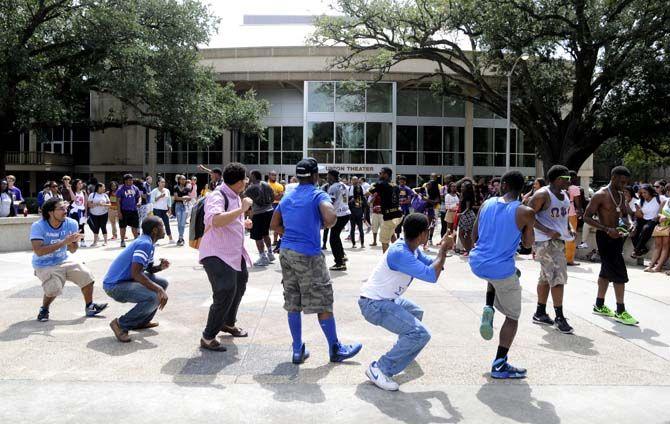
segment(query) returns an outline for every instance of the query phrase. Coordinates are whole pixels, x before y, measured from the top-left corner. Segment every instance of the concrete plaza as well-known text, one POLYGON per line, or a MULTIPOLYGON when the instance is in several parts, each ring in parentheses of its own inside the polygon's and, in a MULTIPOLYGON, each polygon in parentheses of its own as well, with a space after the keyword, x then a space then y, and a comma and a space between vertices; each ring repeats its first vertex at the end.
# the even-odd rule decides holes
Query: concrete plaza
MULTIPOLYGON (((290 340, 283 303, 279 262, 263 269, 253 269, 240 311, 238 324, 249 331, 249 338, 234 339, 221 335, 229 351, 220 353, 199 350, 198 344, 211 300, 210 286, 194 250, 161 242, 155 256, 169 259, 173 266, 162 274, 170 280, 168 305, 157 317, 159 328, 131 333, 132 343, 117 343, 108 325, 110 320, 128 310, 128 306, 108 299, 98 282, 94 299, 111 304, 101 318, 83 318, 83 302, 77 286, 69 284, 51 308, 51 321, 42 324, 35 320, 43 291, 32 273, 29 252, 0 254, 0 423, 49 422, 140 422, 144 423, 229 422, 373 422, 436 423, 478 422, 571 423, 612 422, 648 424, 670 422, 670 277, 631 267, 626 304, 631 313, 641 321, 638 327, 627 327, 591 313, 599 264, 585 264, 569 269, 569 284, 566 289, 565 313, 576 330, 574 335, 563 335, 552 329, 531 324, 539 265, 523 256, 517 261, 522 273, 523 311, 517 338, 510 353, 511 363, 528 368, 526 381, 494 381, 487 375, 498 343, 480 338, 478 324, 486 285, 471 274, 464 258, 450 257, 438 285, 414 282, 406 295, 425 308, 424 321, 432 332, 432 341, 407 370, 396 378, 402 389, 394 393, 382 392, 366 380, 365 367, 393 344, 396 337, 364 321, 357 307, 358 289, 381 255, 381 248, 347 249, 349 271, 332 274, 335 292, 335 312, 341 341, 361 341, 365 347, 353 360, 339 364, 329 364, 325 340, 314 315, 303 320, 304 338, 313 355, 303 366, 290 363, 290 340)), ((111 260, 119 253, 118 242, 102 247, 82 249, 74 256, 87 264, 101 281, 111 260)), ((614 307, 613 290, 609 290, 607 304, 614 307)))

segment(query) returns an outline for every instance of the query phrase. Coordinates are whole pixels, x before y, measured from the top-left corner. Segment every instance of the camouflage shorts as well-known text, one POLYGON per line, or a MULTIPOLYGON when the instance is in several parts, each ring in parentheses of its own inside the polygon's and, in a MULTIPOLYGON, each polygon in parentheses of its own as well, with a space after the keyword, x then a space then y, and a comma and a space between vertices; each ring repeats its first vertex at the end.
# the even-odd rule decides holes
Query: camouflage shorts
POLYGON ((333 294, 332 283, 323 253, 316 256, 307 256, 289 249, 282 249, 280 257, 283 279, 282 283, 284 290, 285 309, 290 312, 295 311, 301 311, 305 313, 333 312, 333 294))
POLYGON ((535 243, 535 259, 541 263, 541 270, 539 280, 539 284, 547 284, 551 287, 567 284, 567 262, 565 254, 565 242, 561 240, 548 240, 535 243))

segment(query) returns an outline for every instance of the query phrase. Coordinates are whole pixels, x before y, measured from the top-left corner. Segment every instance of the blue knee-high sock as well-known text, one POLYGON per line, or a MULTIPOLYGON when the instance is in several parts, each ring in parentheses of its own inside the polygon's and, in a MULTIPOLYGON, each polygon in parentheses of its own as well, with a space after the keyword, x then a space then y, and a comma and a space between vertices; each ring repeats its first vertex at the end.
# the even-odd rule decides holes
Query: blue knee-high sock
POLYGON ((323 320, 319 320, 319 323, 325 336, 326 336, 329 347, 331 347, 338 343, 338 339, 336 329, 336 325, 334 317, 323 320))
POLYGON ((302 345, 302 339, 301 316, 301 312, 288 312, 288 322, 293 341, 293 350, 296 351, 300 349, 302 345))

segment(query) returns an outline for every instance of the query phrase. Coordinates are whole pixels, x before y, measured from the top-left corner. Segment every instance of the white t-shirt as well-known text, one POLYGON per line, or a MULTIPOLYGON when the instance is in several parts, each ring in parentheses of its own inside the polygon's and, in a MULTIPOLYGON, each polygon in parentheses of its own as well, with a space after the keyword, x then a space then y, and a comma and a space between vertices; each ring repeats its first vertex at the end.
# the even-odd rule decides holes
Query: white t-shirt
POLYGON ((150 201, 153 205, 153 209, 164 210, 168 210, 171 205, 171 197, 170 192, 166 187, 162 191, 158 188, 156 188, 151 191, 150 196, 150 201), (159 199, 158 196, 162 195, 161 194, 165 195, 159 199))
POLYGON ((346 186, 340 182, 336 182, 329 187, 328 192, 332 200, 335 211, 338 217, 350 215, 350 210, 348 204, 348 190, 346 186))
POLYGON ((661 204, 656 198, 652 198, 652 200, 644 203, 641 207, 642 212, 644 220, 650 220, 654 219, 658 216, 661 204))
POLYGON ((370 189, 371 185, 369 183, 365 182, 364 181, 361 185, 362 188, 364 193, 365 193, 370 189))
POLYGON ((288 195, 291 192, 300 184, 298 183, 290 183, 286 185, 284 193, 284 196, 288 195))
POLYGON ((451 210, 455 211, 456 210, 458 206, 460 201, 458 195, 446 194, 444 198, 445 210, 451 210))
POLYGON ((106 214, 109 210, 109 206, 103 206, 100 204, 109 204, 110 200, 107 194, 105 193, 100 194, 96 192, 89 194, 88 201, 94 204, 89 210, 92 215, 99 216, 106 214))
POLYGON ((53 194, 51 191, 47 191, 44 195, 44 202, 45 202, 50 199, 55 197, 56 198, 62 200, 64 199, 60 193, 53 194))
POLYGON ((13 202, 13 198, 10 194, 6 193, 1 193, 0 196, 0 217, 7 217, 10 215, 11 209, 13 202))
POLYGON ((84 211, 86 208, 86 198, 84 190, 79 192, 74 193, 75 197, 73 202, 72 205, 72 209, 74 209, 84 211))

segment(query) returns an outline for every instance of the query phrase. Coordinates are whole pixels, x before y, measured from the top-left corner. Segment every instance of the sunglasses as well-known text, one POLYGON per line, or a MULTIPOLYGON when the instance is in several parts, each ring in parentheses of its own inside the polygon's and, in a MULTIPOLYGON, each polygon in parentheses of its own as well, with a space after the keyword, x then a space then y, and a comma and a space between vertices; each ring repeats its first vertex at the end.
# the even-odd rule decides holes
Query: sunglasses
POLYGON ((560 176, 557 178, 562 179, 568 181, 572 180, 571 179, 571 176, 560 176))
POLYGON ((654 188, 661 188, 661 186, 659 185, 654 185, 654 188))

